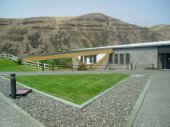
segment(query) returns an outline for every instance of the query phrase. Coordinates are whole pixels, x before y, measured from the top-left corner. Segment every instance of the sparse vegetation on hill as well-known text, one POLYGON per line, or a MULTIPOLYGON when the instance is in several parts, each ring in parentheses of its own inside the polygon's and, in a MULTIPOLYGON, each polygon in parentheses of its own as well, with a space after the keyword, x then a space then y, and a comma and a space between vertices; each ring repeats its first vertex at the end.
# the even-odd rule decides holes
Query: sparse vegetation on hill
POLYGON ((156 25, 148 28, 151 29, 153 31, 158 33, 162 35, 162 37, 163 35, 165 39, 166 38, 170 40, 170 25, 160 24, 162 25, 156 25))
POLYGON ((33 48, 38 48, 38 47, 41 43, 39 40, 39 39, 41 36, 41 34, 37 32, 35 33, 30 34, 32 35, 28 35, 28 40, 30 44, 33 48))
POLYGON ((79 48, 84 48, 105 46, 112 45, 124 44, 140 42, 156 41, 163 40, 167 40, 166 36, 161 35, 161 33, 155 33, 158 31, 151 31, 150 29, 130 24, 117 19, 112 18, 103 14, 97 13, 91 13, 93 14, 88 14, 80 16, 74 17, 40 17, 21 19, 0 19, 0 53, 4 52, 15 55, 28 55, 48 53, 52 53, 79 48), (9 47, 10 49, 5 48, 9 47))

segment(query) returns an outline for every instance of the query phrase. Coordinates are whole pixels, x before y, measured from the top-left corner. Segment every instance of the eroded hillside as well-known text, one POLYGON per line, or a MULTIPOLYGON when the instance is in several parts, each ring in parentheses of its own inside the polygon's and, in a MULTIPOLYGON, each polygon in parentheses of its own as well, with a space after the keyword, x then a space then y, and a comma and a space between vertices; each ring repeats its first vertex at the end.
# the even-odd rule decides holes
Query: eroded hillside
POLYGON ((0 53, 8 53, 16 55, 25 55, 42 54, 51 53, 69 50, 77 48, 83 48, 104 46, 121 44, 125 44, 139 42, 145 42, 152 41, 167 40, 163 36, 159 34, 144 27, 140 27, 135 25, 129 24, 102 14, 95 13, 74 17, 40 17, 21 19, 0 19, 0 53))
POLYGON ((165 38, 170 40, 170 25, 160 24, 162 25, 156 25, 148 28, 151 30, 160 34, 165 38))

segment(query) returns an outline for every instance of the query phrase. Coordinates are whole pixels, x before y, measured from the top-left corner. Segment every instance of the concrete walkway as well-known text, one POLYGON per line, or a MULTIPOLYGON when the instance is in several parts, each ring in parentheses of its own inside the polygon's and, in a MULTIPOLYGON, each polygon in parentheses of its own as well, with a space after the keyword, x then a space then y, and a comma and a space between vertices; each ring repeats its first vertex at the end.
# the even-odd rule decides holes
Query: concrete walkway
POLYGON ((1 93, 0 94, 0 127, 44 127, 43 125, 34 119, 24 111, 14 104, 11 100, 1 93))
POLYGON ((142 105, 138 113, 135 121, 134 122, 133 127, 170 127, 170 71, 155 71, 152 76, 151 79, 151 81, 148 89, 144 100, 142 105))
POLYGON ((148 72, 148 69, 147 71, 143 70, 99 70, 83 71, 68 71, 70 70, 66 71, 62 70, 61 71, 59 70, 57 71, 47 71, 31 72, 0 72, 0 76, 8 76, 13 73, 15 73, 17 75, 55 75, 59 74, 57 75, 66 74, 107 74, 112 73, 110 74, 116 73, 120 73, 131 74, 148 72))
MULTIPOLYGON (((135 127, 170 127, 170 70, 168 71, 154 71, 152 75, 151 79, 149 83, 149 87, 147 90, 147 92, 140 109, 132 126, 135 127)), ((0 92, 0 127, 43 127, 43 125, 38 122, 27 114, 26 112, 22 110, 18 107, 8 98, 2 94, 0 92)), ((38 74, 56 74, 56 72, 47 73, 42 72, 38 74)), ((57 72, 57 74, 69 74, 69 72, 57 72)), ((18 75, 27 74, 35 74, 33 73, 17 73, 18 75)), ((8 75, 11 73, 0 73, 0 75, 8 75)), ((76 74, 83 73, 87 73, 85 72, 71 72, 76 74)), ((100 71, 98 72, 90 72, 93 73, 101 73, 100 71)), ((112 73, 111 71, 109 72, 105 72, 108 73, 112 73)))

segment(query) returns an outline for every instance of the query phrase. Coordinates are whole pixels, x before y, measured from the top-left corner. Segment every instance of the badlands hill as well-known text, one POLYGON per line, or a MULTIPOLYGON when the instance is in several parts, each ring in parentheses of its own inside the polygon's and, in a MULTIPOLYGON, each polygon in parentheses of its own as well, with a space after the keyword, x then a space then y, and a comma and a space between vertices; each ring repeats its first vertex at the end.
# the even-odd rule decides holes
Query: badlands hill
POLYGON ((117 19, 98 13, 91 13, 93 14, 88 14, 80 16, 72 17, 39 17, 20 19, 0 19, 0 53, 8 53, 16 55, 28 55, 41 54, 52 53, 74 49, 79 48, 84 48, 106 46, 113 45, 126 44, 140 42, 148 42, 163 40, 167 40, 161 33, 153 31, 147 28, 127 23, 117 19))
POLYGON ((148 28, 151 30, 160 34, 165 38, 169 40, 170 40, 170 25, 160 24, 162 25, 156 25, 148 28))

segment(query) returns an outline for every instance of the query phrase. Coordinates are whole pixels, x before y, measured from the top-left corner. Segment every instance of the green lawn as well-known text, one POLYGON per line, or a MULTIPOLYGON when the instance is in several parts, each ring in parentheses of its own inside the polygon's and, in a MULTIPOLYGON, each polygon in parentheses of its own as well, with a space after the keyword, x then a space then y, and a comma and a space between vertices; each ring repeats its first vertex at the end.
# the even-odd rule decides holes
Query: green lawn
POLYGON ((81 104, 107 89, 129 76, 130 75, 124 74, 78 74, 75 74, 71 75, 48 75, 28 76, 17 76, 17 81, 22 83, 28 86, 30 86, 34 88, 44 92, 72 102, 77 104, 81 104))
POLYGON ((7 71, 38 71, 38 68, 27 65, 19 65, 15 62, 10 61, 12 60, 3 59, 5 58, 0 58, 0 71, 4 71, 2 72, 7 71))

